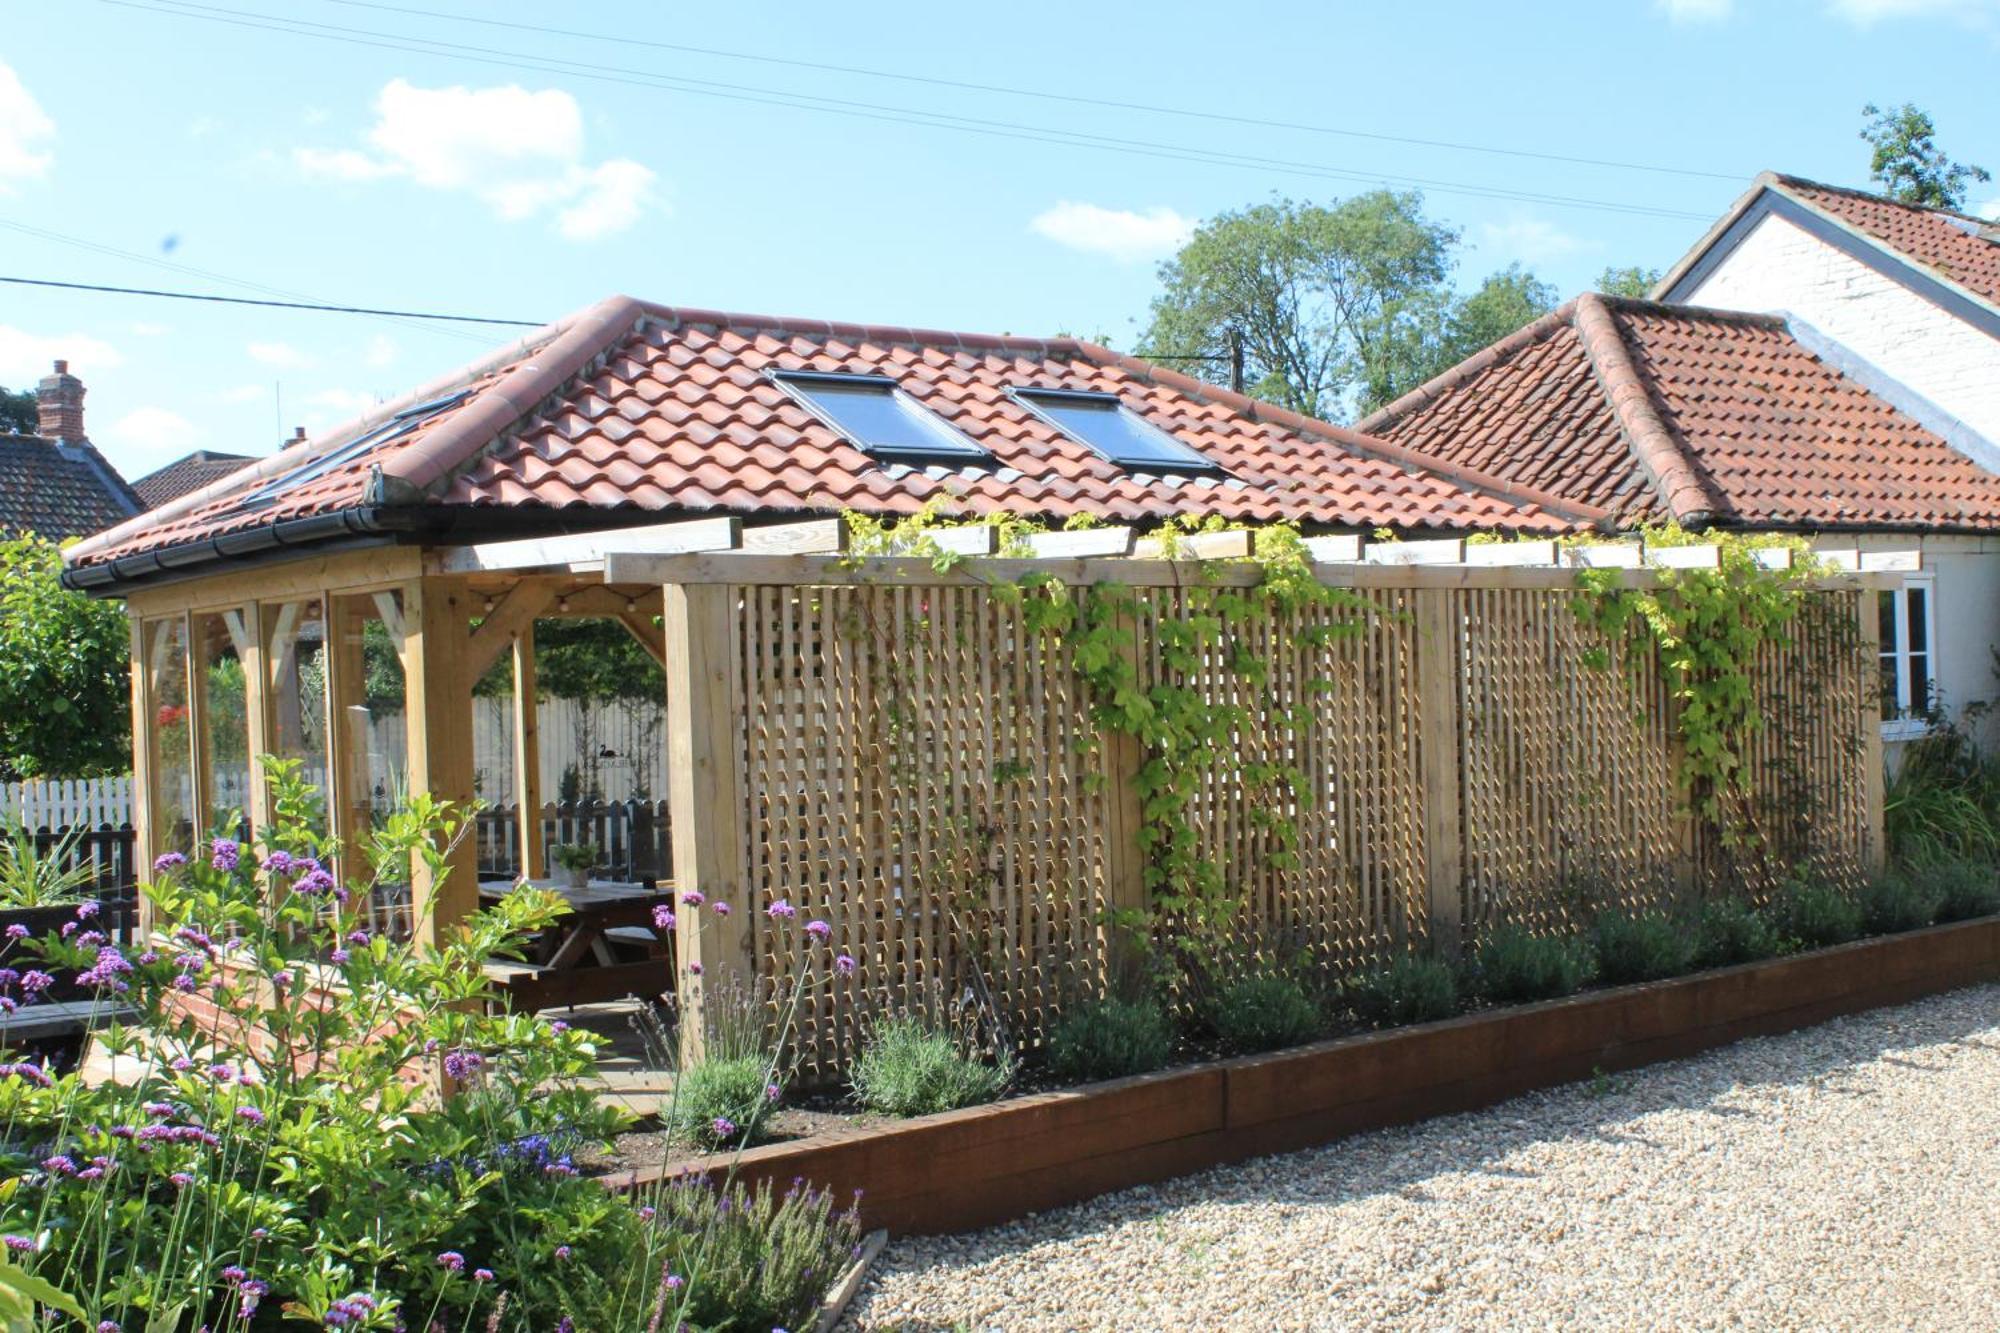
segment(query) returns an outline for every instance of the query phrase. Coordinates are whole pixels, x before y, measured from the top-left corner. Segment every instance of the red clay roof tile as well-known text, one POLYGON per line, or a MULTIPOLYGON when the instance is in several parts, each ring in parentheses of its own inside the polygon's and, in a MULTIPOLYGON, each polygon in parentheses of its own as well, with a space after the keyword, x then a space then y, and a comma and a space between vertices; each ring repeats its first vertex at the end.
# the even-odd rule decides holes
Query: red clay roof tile
POLYGON ((1770 178, 1776 188, 1800 202, 1834 218, 1992 304, 2000 305, 2000 244, 1980 233, 1995 226, 1993 222, 1947 210, 1916 207, 1872 194, 1779 174, 1770 178))

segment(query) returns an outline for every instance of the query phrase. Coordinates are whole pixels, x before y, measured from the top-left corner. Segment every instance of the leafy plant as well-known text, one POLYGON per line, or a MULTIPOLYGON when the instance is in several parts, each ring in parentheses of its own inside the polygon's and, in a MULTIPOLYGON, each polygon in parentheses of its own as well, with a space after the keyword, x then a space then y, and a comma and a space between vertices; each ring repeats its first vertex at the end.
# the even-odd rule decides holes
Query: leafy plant
POLYGON ((0 824, 0 909, 21 909, 72 905, 83 901, 95 884, 95 870, 89 860, 79 854, 81 829, 70 829, 57 836, 46 853, 39 848, 37 835, 17 820, 10 824, 0 824))
POLYGON ((1936 920, 1942 897, 1941 889, 1930 877, 1910 868, 1898 867, 1871 879, 1863 886, 1860 901, 1862 931, 1868 934, 1892 934, 1929 926, 1936 920))
POLYGON ((1719 967, 1756 961, 1774 956, 1781 951, 1781 941, 1770 919, 1741 898, 1731 896, 1713 899, 1703 905, 1696 926, 1696 959, 1703 967, 1719 967))
POLYGON ((1960 857, 1994 857, 2000 854, 2000 763, 1981 753, 1966 731, 1943 717, 1932 717, 1929 732, 1904 747, 1900 762, 1886 780, 1884 795, 1884 831, 1890 859, 1901 862, 1931 862, 1960 857))
POLYGON ((0 782, 37 777, 87 777, 130 771, 129 626, 121 606, 61 587, 61 548, 38 536, 0 540, 0 782))
POLYGON ((1299 1044, 1317 1036, 1322 1025, 1320 1012, 1298 981, 1280 970, 1254 972, 1220 988, 1211 1006, 1210 1020, 1218 1036, 1233 1049, 1244 1052, 1257 1052, 1299 1044))
POLYGON ((1814 880, 1795 879, 1787 888, 1773 908, 1781 935, 1806 947, 1822 947, 1849 942, 1862 933, 1862 908, 1853 895, 1833 885, 1814 880))
POLYGON ((692 1293, 683 1315, 688 1325, 717 1333, 765 1333, 772 1329, 807 1329, 826 1290, 858 1253, 861 1226, 854 1206, 836 1213, 830 1193, 794 1185, 780 1196, 766 1180, 752 1190, 735 1181, 718 1184, 700 1176, 684 1173, 647 1197, 667 1235, 676 1238, 656 1275, 686 1275, 692 1293))
POLYGON ((676 1076, 671 1105, 671 1121, 676 1132, 689 1141, 706 1148, 754 1141, 760 1122, 781 1097, 782 1089, 772 1078, 765 1056, 752 1055, 726 1058, 705 1058, 681 1070, 676 1076))
POLYGON ((1573 994, 1590 980, 1594 963, 1587 943, 1579 939, 1535 935, 1519 925, 1503 924, 1494 928, 1478 946, 1475 957, 1482 992, 1496 1003, 1519 1003, 1573 994))
POLYGON ((2000 913, 2000 878, 1991 862, 1966 858, 1955 858, 1911 865, 1907 873, 1926 876, 1937 890, 1939 897, 1936 919, 1942 922, 1971 919, 2000 913))
POLYGON ((1126 1000, 1109 998, 1075 1007, 1059 1020, 1049 1034, 1049 1065, 1060 1079, 1091 1081, 1124 1077, 1153 1071, 1165 1065, 1173 1046, 1173 1028, 1163 1008, 1151 999, 1126 1000))
POLYGON ((559 843, 550 848, 550 855, 555 864, 567 871, 587 871, 597 865, 601 856, 601 849, 594 843, 559 843))
POLYGON ((1357 1014, 1368 1021, 1383 1027, 1436 1021, 1451 1017, 1460 1010, 1460 996, 1456 971, 1449 963, 1437 958, 1413 953, 1361 977, 1348 991, 1357 1014))
POLYGON ((990 1065, 963 1052, 950 1032, 940 1031, 917 1016, 898 1016, 877 1025, 855 1063, 850 1076, 854 1096, 864 1107, 883 1114, 899 1116, 925 1115, 990 1101, 1002 1094, 1016 1073, 1011 1058, 990 1065))
POLYGON ((1596 957, 1598 974, 1605 983, 1616 985, 1655 980, 1678 975, 1689 969, 1695 955, 1696 941, 1679 920, 1661 912, 1633 913, 1614 911, 1600 914, 1593 925, 1591 941, 1596 957))

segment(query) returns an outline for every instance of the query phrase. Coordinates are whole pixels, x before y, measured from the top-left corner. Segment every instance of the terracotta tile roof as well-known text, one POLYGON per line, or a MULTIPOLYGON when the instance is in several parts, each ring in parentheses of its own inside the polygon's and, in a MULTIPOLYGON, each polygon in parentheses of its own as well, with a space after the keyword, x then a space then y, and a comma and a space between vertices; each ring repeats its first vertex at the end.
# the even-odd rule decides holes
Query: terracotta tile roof
POLYGON ((1934 527, 1969 530, 2000 529, 2000 480, 1932 432, 1822 361, 1793 337, 1782 318, 1591 296, 1580 297, 1358 423, 1356 429, 1511 480, 1613 510, 1622 527, 1671 519, 1760 527, 1934 527))
POLYGON ((146 509, 153 509, 192 491, 226 477, 254 460, 253 456, 204 450, 189 454, 140 478, 131 485, 146 509))
POLYGON ((1140 524, 1183 514, 1354 528, 1570 530, 1604 517, 1601 511, 1292 414, 1079 341, 994 337, 756 317, 658 307, 616 297, 502 354, 317 440, 282 452, 71 554, 79 567, 241 534, 316 519, 386 511, 466 522, 503 511, 511 522, 540 513, 552 527, 572 516, 722 512, 773 517, 851 508, 881 515, 912 514, 933 498, 960 513, 1003 511, 1061 519, 1080 512, 1140 524), (861 451, 802 407, 767 372, 791 370, 882 375, 993 457, 990 465, 925 467, 883 462, 861 451), (1157 476, 1123 470, 1067 437, 1008 396, 1010 387, 1048 387, 1116 394, 1125 406, 1222 466, 1227 476, 1157 476), (256 490, 438 393, 463 389, 464 398, 312 478, 260 500, 256 490))
POLYGON ((2000 305, 2000 242, 1980 234, 2000 224, 1952 211, 1911 206, 1876 195, 1788 176, 1774 175, 1767 179, 1771 187, 1799 202, 1841 222, 1909 260, 1994 305, 2000 305))
POLYGON ((88 442, 67 443, 36 436, 0 435, 0 534, 34 533, 55 540, 87 536, 126 521, 145 507, 111 464, 88 442))

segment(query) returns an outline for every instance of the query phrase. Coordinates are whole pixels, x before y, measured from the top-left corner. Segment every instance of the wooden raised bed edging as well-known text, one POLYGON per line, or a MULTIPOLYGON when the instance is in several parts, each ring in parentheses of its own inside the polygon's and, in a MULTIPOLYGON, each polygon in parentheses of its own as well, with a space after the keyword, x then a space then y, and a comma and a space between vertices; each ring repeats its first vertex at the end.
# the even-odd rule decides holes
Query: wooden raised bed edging
POLYGON ((689 1169, 785 1186, 796 1177, 835 1191, 837 1199, 861 1189, 864 1225, 903 1234, 943 1233, 990 1225, 1099 1194, 1260 1155, 1320 1145, 1359 1132, 1489 1105, 1525 1092, 1688 1055, 1752 1036, 1786 1032, 1848 1014, 2000 978, 2000 917, 1989 917, 1658 982, 1612 989, 1017 1099, 863 1130, 837 1131, 622 1177, 638 1185, 689 1169))

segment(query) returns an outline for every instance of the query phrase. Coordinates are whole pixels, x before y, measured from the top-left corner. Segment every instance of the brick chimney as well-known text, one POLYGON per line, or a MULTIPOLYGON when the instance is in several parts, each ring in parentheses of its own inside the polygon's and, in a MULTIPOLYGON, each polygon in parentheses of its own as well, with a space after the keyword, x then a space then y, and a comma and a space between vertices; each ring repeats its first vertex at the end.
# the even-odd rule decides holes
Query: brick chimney
POLYGON ((38 409, 38 434, 45 438, 74 443, 85 441, 83 403, 86 390, 82 382, 68 373, 66 360, 55 360, 53 374, 40 379, 37 389, 38 409))

